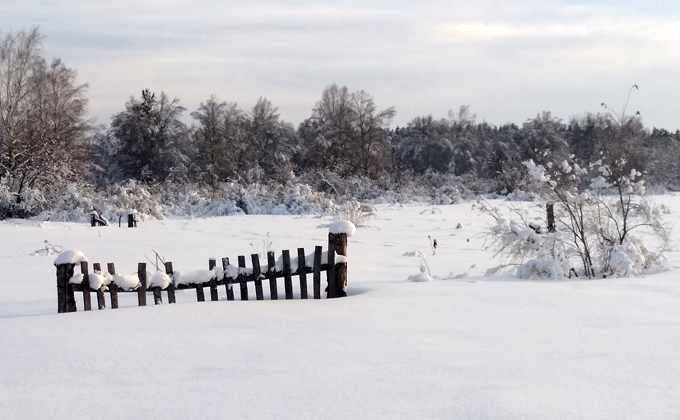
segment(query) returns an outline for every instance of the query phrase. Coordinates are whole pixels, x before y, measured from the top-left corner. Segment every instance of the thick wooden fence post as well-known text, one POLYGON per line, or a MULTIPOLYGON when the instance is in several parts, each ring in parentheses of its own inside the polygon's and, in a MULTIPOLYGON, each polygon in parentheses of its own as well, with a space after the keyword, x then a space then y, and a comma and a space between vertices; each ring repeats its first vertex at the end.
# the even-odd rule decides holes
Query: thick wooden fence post
POLYGON ((138 275, 140 286, 138 290, 138 306, 146 306, 147 279, 146 268, 146 263, 138 263, 138 275))
MULTIPOLYGON (((219 299, 217 285, 217 281, 216 277, 213 277, 210 281, 210 287, 211 301, 218 301, 219 299)), ((213 270, 215 268, 216 264, 216 259, 211 258, 210 260, 209 258, 209 270, 213 270)))
POLYGON ((72 312, 76 312, 76 305, 74 291, 68 281, 73 277, 75 264, 63 264, 57 266, 57 282, 58 304, 58 313, 72 312))
POLYGON ((168 303, 171 304, 176 303, 174 276, 173 266, 172 262, 165 262, 165 270, 166 274, 170 276, 172 281, 171 282, 166 289, 168 297, 168 303))
POLYGON ((549 202, 546 206, 547 214, 547 218, 548 232, 553 233, 556 231, 555 227, 554 208, 554 204, 549 202))
POLYGON ((308 295, 306 275, 306 264, 304 248, 298 248, 298 272, 300 283, 301 299, 308 299, 308 295))
MULTIPOLYGON (((112 281, 109 286, 111 306, 112 309, 116 309, 119 307, 118 296, 118 286, 112 281)), ((114 263, 107 263, 107 270, 112 277, 116 274, 115 267, 114 263)))
POLYGON ((128 214, 128 228, 130 228, 137 227, 137 222, 136 218, 134 214, 128 214))
POLYGON ((226 274, 230 265, 230 261, 229 258, 225 257, 223 259, 222 257, 222 262, 223 268, 225 275, 224 282, 225 280, 225 287, 227 295, 227 300, 230 301, 234 301, 234 296, 232 279, 228 278, 226 274))
POLYGON ((329 233, 328 264, 328 288, 327 297, 330 298, 346 296, 347 278, 347 266, 346 262, 335 264, 335 254, 347 257, 347 233, 329 233))
POLYGON ((83 279, 81 284, 84 303, 84 311, 91 311, 91 297, 89 280, 89 276, 88 263, 84 261, 80 263, 81 272, 83 276, 83 279))

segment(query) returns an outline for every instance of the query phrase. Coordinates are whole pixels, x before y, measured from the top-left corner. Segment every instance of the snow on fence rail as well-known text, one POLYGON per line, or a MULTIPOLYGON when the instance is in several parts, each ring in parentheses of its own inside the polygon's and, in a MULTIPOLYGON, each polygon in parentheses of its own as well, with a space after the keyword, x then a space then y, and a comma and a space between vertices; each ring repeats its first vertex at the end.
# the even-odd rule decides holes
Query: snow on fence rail
POLYGON ((329 243, 327 252, 323 252, 322 247, 317 245, 313 254, 306 255, 303 247, 297 249, 297 258, 291 258, 290 251, 284 250, 277 261, 274 252, 268 252, 266 265, 261 264, 258 254, 251 254, 251 266, 247 268, 245 256, 238 256, 238 266, 233 266, 228 258, 222 258, 222 267, 217 267, 217 259, 209 259, 209 270, 197 270, 188 272, 174 271, 172 262, 165 262, 165 272, 157 271, 151 275, 146 270, 146 263, 139 263, 137 275, 117 275, 113 262, 107 264, 107 272, 103 272, 99 263, 93 264, 93 273, 89 273, 89 263, 83 254, 76 251, 68 251, 60 255, 55 261, 57 272, 58 313, 76 312, 76 292, 82 292, 84 311, 92 310, 91 294, 96 293, 99 310, 106 307, 105 293, 109 292, 111 308, 118 308, 118 293, 138 293, 138 306, 146 306, 147 293, 153 293, 155 305, 162 303, 162 291, 166 291, 168 303, 176 303, 176 290, 195 289, 197 301, 205 301, 204 288, 209 288, 211 301, 219 301, 219 286, 223 286, 228 301, 235 300, 234 286, 238 285, 241 300, 249 300, 248 283, 254 283, 256 300, 264 300, 264 282, 268 283, 271 300, 277 300, 279 296, 277 279, 283 278, 285 299, 294 299, 294 276, 299 276, 299 294, 302 299, 308 299, 308 288, 307 275, 311 273, 314 299, 321 299, 321 273, 326 272, 327 288, 327 298, 344 297, 347 281, 347 233, 329 233, 329 243), (80 273, 75 274, 75 266, 80 265, 80 273))

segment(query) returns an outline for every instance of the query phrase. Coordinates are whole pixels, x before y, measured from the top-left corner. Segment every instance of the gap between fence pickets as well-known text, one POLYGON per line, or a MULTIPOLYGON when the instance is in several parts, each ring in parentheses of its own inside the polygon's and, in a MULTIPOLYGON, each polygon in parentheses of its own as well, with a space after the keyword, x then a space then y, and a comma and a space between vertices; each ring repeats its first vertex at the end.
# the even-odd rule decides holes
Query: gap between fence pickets
POLYGON ((82 292, 84 310, 91 311, 91 292, 96 292, 99 310, 106 307, 104 293, 109 292, 112 309, 118 308, 118 292, 137 292, 139 306, 146 306, 146 294, 149 290, 153 293, 155 305, 162 303, 161 291, 167 291, 168 303, 176 303, 175 290, 180 289, 196 288, 197 301, 205 301, 203 287, 210 287, 211 301, 219 300, 217 286, 226 286, 227 300, 234 300, 233 285, 240 284, 241 300, 248 300, 247 282, 255 282, 256 300, 264 300, 262 280, 269 279, 270 295, 271 300, 279 299, 276 279, 284 278, 285 299, 293 299, 293 289, 292 276, 298 276, 300 282, 299 289, 301 299, 308 299, 307 282, 307 274, 313 274, 313 297, 320 300, 320 273, 326 271, 328 286, 326 290, 328 298, 343 296, 346 285, 346 234, 329 234, 329 252, 323 252, 322 247, 317 246, 314 252, 306 255, 303 248, 298 248, 297 257, 291 259, 289 250, 283 251, 281 257, 276 261, 273 251, 267 254, 267 265, 259 264, 259 255, 251 254, 252 267, 247 269, 244 256, 239 256, 239 268, 231 265, 228 258, 222 258, 222 267, 217 267, 215 259, 209 259, 209 270, 195 270, 182 273, 173 271, 172 261, 165 264, 165 273, 158 271, 152 274, 146 271, 146 263, 139 263, 137 274, 125 275, 116 274, 114 263, 107 263, 107 271, 103 272, 99 263, 93 264, 93 272, 90 274, 87 258, 79 251, 68 251, 60 255, 55 262, 57 272, 58 312, 76 312, 75 292, 82 292), (76 264, 80 265, 81 273, 74 274, 76 264), (310 259, 314 263, 309 266, 310 259))

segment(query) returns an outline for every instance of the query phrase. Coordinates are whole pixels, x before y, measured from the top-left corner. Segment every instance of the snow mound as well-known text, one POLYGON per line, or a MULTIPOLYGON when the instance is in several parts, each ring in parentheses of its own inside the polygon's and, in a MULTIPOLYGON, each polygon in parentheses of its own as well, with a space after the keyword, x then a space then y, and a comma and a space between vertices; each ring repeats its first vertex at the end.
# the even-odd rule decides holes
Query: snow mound
POLYGON ((88 275, 89 283, 89 287, 92 289, 98 289, 102 288, 106 283, 107 285, 107 279, 105 275, 94 273, 88 275))
POLYGON ((421 272, 415 275, 409 276, 408 280, 414 282, 429 282, 433 280, 431 276, 424 272, 421 272))
POLYGON ((112 276, 112 283, 121 288, 125 290, 134 290, 138 288, 140 284, 139 278, 136 273, 129 275, 123 275, 117 274, 112 276))
POLYGON ((336 234, 344 233, 347 234, 347 237, 351 237, 355 233, 356 229, 355 225, 348 221, 342 220, 333 223, 329 225, 329 233, 336 234))
POLYGON ((174 273, 174 277, 177 284, 201 284, 206 283, 216 277, 216 270, 195 270, 193 271, 185 271, 187 272, 175 271, 174 273))
POLYGON ((548 279, 556 280, 564 277, 560 262, 554 259, 542 260, 533 259, 528 261, 518 268, 517 275, 520 279, 548 279))
POLYGON ((55 266, 67 264, 77 264, 83 262, 88 262, 87 258, 81 251, 75 250, 70 250, 63 252, 55 259, 54 264, 55 266))
POLYGON ((155 287, 159 287, 163 289, 167 288, 171 283, 170 277, 165 273, 160 271, 156 271, 151 277, 149 283, 149 288, 155 287))

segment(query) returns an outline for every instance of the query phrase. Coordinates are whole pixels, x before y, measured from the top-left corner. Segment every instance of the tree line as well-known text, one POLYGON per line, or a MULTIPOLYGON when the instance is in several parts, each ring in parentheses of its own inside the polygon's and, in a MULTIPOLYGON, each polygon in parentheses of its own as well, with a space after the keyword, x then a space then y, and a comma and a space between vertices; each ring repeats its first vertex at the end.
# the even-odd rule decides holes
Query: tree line
POLYGON ((132 179, 151 185, 187 183, 213 187, 225 182, 291 183, 298 179, 317 179, 327 173, 340 178, 354 177, 391 186, 406 182, 426 182, 435 174, 446 175, 448 180, 481 192, 507 194, 527 186, 523 162, 530 159, 541 165, 572 157, 574 161, 588 162, 599 159, 624 159, 640 171, 647 171, 647 180, 654 185, 673 188, 679 185, 680 132, 644 128, 639 116, 625 117, 608 112, 574 117, 565 122, 545 112, 518 125, 509 123, 499 126, 477 121, 466 105, 441 120, 428 115, 414 117, 405 127, 389 127, 397 111, 392 107, 379 109, 370 93, 332 84, 324 88, 309 117, 296 127, 280 118, 276 105, 262 96, 251 109, 243 110, 236 104, 211 96, 190 113, 191 124, 184 123, 185 109, 175 97, 145 89, 125 103, 105 127, 87 118, 87 84, 78 83, 75 71, 58 59, 47 62, 42 51, 43 37, 36 28, 4 35, 0 40, 0 198, 5 216, 26 216, 38 210, 19 205, 30 196, 40 196, 44 204, 56 199, 70 183, 85 183, 97 189, 132 179))

